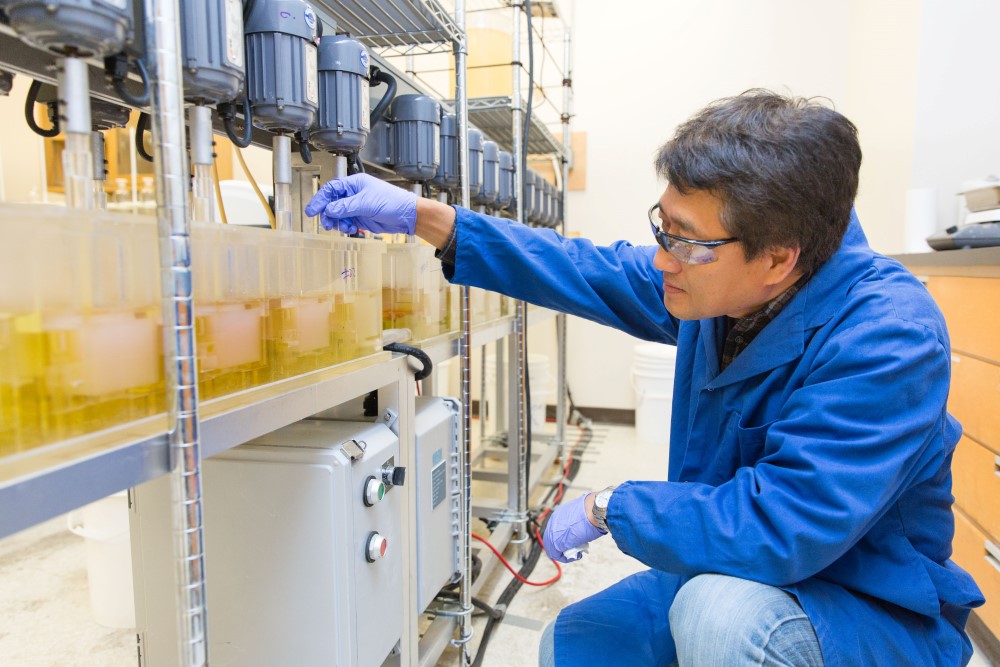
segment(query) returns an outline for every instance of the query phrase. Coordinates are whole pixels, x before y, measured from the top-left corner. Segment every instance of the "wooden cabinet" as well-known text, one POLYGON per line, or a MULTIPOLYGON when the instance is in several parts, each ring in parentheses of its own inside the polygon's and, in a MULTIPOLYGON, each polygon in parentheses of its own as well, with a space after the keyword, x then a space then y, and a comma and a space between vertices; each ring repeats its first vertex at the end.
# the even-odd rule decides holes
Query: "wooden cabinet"
POLYGON ((898 258, 923 281, 946 317, 952 348, 952 379, 948 405, 950 413, 963 424, 963 434, 954 454, 952 468, 955 517, 953 560, 973 576, 986 597, 985 605, 974 611, 968 630, 992 660, 998 659, 1000 630, 1000 249, 981 249, 911 255, 898 258))

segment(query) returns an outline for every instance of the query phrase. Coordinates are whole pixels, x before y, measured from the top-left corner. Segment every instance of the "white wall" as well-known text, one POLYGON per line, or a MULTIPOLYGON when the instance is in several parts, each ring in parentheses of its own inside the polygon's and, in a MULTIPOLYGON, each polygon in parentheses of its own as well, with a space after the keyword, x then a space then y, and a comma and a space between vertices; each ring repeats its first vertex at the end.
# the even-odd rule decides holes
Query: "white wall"
MULTIPOLYGON (((609 14, 606 3, 575 2, 575 129, 588 131, 588 190, 570 194, 570 227, 602 244, 621 237, 637 243, 650 243, 643 213, 661 189, 650 167, 656 147, 670 136, 676 125, 709 101, 753 87, 765 87, 797 95, 826 96, 858 126, 864 156, 857 210, 873 248, 884 253, 903 253, 915 235, 906 231, 906 197, 911 189, 929 189, 936 193, 936 229, 960 222, 956 195, 964 181, 1000 174, 1000 84, 996 83, 995 31, 1000 22, 1000 4, 994 0, 849 0, 823 3, 780 0, 687 2, 673 1, 616 3, 621 10, 609 14)), ((579 404, 623 408, 635 406, 628 378, 634 339, 575 319, 570 325, 571 384, 579 404), (599 349, 601 364, 587 363, 599 349)))
POLYGON ((1000 98, 997 70, 1000 59, 996 46, 996 36, 1000 20, 1000 3, 993 0, 923 0, 919 49, 912 173, 909 174, 914 188, 933 187, 937 194, 938 228, 960 223, 956 195, 964 181, 981 179, 990 174, 1000 176, 1000 98))
MULTIPOLYGON (((850 18, 842 3, 806 3, 795 0, 684 2, 672 1, 615 3, 621 10, 609 15, 608 3, 578 2, 574 8, 574 74, 575 110, 574 129, 588 132, 587 191, 571 193, 568 203, 570 227, 601 244, 624 238, 638 244, 651 244, 645 213, 664 188, 651 167, 657 148, 671 136, 675 126, 713 99, 738 93, 756 86, 799 95, 825 95, 840 104, 848 91, 846 56, 850 18)), ((578 405, 615 408, 635 407, 629 372, 635 338, 574 318, 569 325, 569 382, 578 405)))

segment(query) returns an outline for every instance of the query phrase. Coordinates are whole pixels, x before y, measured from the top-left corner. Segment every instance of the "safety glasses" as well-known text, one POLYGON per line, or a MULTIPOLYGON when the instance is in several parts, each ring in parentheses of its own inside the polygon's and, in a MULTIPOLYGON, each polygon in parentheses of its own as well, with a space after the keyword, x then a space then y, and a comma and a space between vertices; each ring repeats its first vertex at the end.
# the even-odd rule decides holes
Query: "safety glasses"
POLYGON ((711 263, 718 259, 715 251, 717 247, 738 241, 735 237, 726 239, 705 241, 685 238, 664 232, 660 227, 661 221, 656 212, 660 210, 660 206, 658 202, 648 210, 648 216, 654 236, 661 247, 682 262, 687 264, 696 265, 711 263))

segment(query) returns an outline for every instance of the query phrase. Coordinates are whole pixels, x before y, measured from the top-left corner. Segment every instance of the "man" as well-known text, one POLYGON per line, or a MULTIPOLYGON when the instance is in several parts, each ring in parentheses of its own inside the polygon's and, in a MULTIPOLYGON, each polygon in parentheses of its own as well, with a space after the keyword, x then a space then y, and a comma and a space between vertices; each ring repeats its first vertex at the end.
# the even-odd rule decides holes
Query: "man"
POLYGON ((545 533, 546 549, 555 559, 570 560, 590 541, 609 531, 619 548, 652 568, 565 609, 542 637, 541 663, 564 665, 963 665, 972 652, 963 628, 970 609, 983 601, 973 580, 950 561, 952 532, 950 462, 961 428, 945 411, 950 371, 949 343, 943 318, 922 286, 900 264, 871 251, 852 209, 862 157, 854 125, 822 104, 759 90, 713 103, 686 122, 660 151, 655 167, 669 184, 648 215, 659 247, 635 247, 623 242, 604 248, 422 199, 376 180, 355 177, 328 183, 306 208, 326 225, 418 234, 440 249, 450 280, 495 290, 619 328, 637 337, 678 345, 668 482, 624 482, 562 506, 553 513, 545 533))

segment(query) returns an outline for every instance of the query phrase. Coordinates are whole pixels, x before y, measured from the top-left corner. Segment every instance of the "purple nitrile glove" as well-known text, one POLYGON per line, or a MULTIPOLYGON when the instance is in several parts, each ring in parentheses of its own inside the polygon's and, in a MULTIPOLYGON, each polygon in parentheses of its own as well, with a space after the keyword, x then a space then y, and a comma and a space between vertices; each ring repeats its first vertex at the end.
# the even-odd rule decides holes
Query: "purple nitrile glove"
POLYGON ((345 233, 352 234, 362 229, 378 233, 414 234, 416 218, 416 194, 366 174, 357 174, 332 180, 324 184, 305 207, 306 216, 320 215, 320 222, 327 231, 336 228, 345 233))
POLYGON ((548 521, 543 538, 546 553, 551 559, 564 563, 580 560, 583 554, 577 551, 571 554, 565 553, 572 550, 579 550, 593 540, 605 534, 591 523, 588 518, 585 506, 586 494, 569 503, 561 505, 554 510, 548 521))

